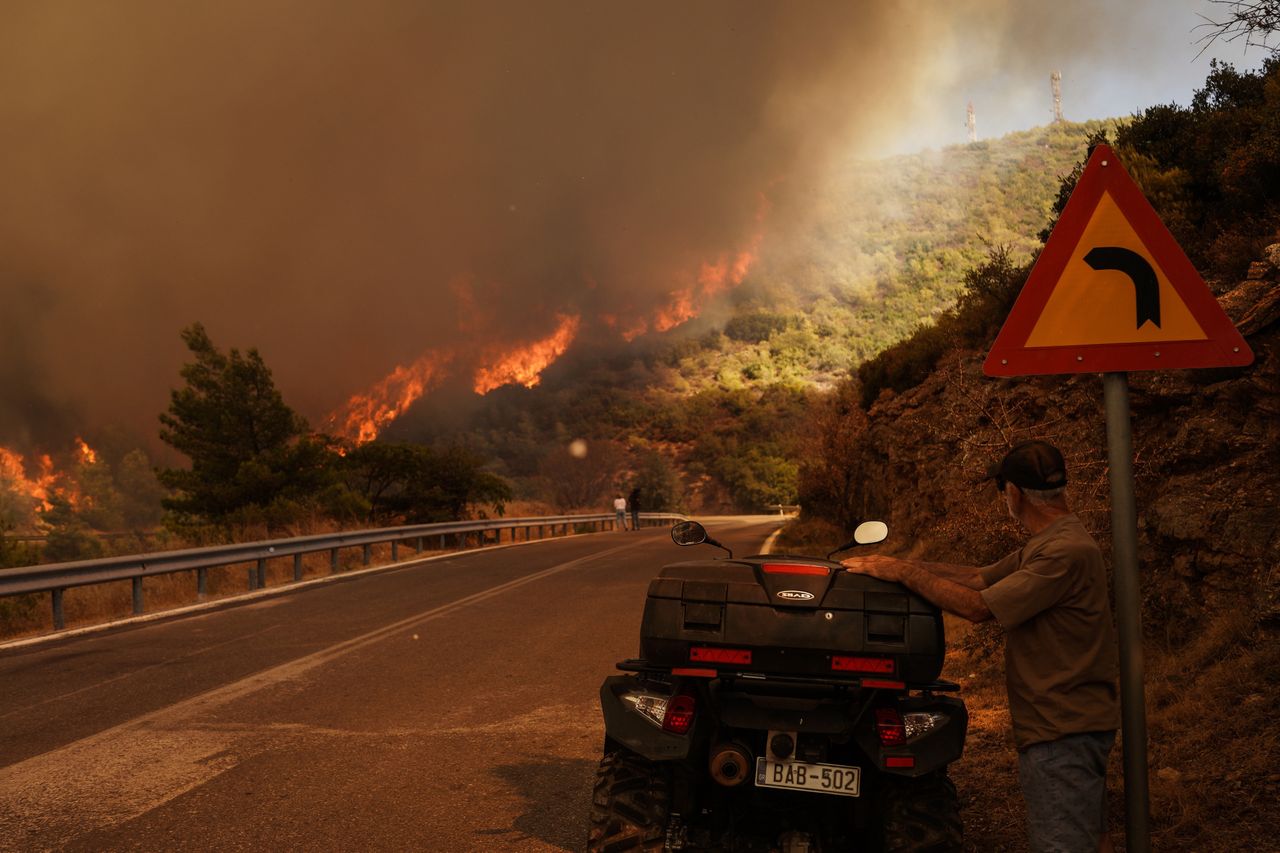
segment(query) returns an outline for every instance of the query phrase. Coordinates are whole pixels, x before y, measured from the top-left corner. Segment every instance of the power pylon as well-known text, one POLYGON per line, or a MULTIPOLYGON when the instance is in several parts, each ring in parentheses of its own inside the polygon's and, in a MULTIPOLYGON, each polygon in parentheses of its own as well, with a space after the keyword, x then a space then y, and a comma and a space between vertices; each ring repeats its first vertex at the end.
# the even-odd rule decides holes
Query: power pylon
POLYGON ((1051 73, 1051 86, 1053 97, 1053 105, 1054 123, 1062 123, 1064 119, 1062 111, 1061 96, 1061 72, 1056 70, 1051 73))
POLYGON ((977 141, 975 110, 972 101, 969 100, 967 110, 967 121, 968 141, 972 143, 977 141))

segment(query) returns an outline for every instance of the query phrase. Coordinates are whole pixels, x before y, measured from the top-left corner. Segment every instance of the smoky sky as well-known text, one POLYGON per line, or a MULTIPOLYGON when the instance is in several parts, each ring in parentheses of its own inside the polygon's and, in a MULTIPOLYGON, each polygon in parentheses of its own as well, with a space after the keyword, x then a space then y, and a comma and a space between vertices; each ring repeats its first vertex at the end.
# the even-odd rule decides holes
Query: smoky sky
MULTIPOLYGON (((920 107, 937 85, 955 87, 964 66, 1046 76, 1045 51, 1071 46, 1103 52, 1122 36, 1091 32, 1087 6, 1001 2, 469 2, 276 0, 11 2, 0 15, 0 443, 49 444, 109 423, 152 432, 185 356, 178 330, 200 320, 221 347, 259 348, 290 402, 315 423, 342 400, 433 348, 529 341, 551 333, 560 314, 582 314, 582 337, 605 336, 601 315, 645 316, 708 264, 755 244, 765 255, 805 223, 805 199, 833 157, 874 154, 903 129, 932 121, 920 107)), ((1117 34, 1133 23, 1128 12, 1112 11, 1117 34)))

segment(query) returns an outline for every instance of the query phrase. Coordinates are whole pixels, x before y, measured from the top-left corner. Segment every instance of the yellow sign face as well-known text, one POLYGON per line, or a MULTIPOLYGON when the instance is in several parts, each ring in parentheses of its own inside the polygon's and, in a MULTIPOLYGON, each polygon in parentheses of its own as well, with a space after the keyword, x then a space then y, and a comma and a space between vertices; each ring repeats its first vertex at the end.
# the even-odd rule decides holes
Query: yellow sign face
POLYGON ((1100 344, 1146 343, 1204 340, 1208 337, 1108 191, 1103 193, 1068 263, 1026 341, 1026 348, 1100 344))

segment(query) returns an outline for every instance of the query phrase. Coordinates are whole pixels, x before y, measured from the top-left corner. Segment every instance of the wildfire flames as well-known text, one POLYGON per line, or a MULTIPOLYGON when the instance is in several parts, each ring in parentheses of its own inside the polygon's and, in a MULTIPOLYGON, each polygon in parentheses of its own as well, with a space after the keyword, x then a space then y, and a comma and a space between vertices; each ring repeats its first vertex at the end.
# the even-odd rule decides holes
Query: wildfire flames
MULTIPOLYGON (((57 494, 73 506, 77 506, 81 501, 80 488, 67 473, 57 471, 51 454, 40 454, 36 459, 39 471, 29 476, 25 456, 0 445, 0 483, 9 489, 27 497, 36 503, 41 512, 52 508, 51 498, 57 494)), ((82 465, 95 465, 98 461, 98 454, 82 438, 76 437, 76 447, 77 461, 82 465)))
POLYGON ((42 509, 50 509, 48 498, 59 475, 54 473, 52 458, 46 454, 39 456, 39 472, 33 477, 28 478, 24 456, 0 446, 0 476, 10 488, 39 502, 42 509))
POLYGON ((439 385, 447 375, 445 369, 452 358, 452 353, 429 352, 408 366, 399 366, 366 393, 353 396, 339 412, 335 412, 329 419, 330 428, 350 441, 361 444, 374 440, 380 432, 427 392, 439 385))
MULTIPOLYGON (((416 401, 443 382, 456 353, 452 351, 431 351, 409 366, 400 366, 367 392, 355 395, 327 420, 330 431, 358 445, 373 440, 416 401)), ((667 303, 646 316, 624 318, 614 314, 601 314, 598 320, 628 342, 648 332, 665 332, 695 318, 708 300, 742 283, 755 262, 763 236, 760 227, 743 248, 722 254, 715 262, 701 264, 696 273, 682 277, 688 284, 670 291, 667 303)), ((511 348, 486 347, 472 381, 475 393, 483 395, 510 383, 532 388, 539 384, 543 371, 565 353, 577 336, 582 321, 579 314, 558 313, 556 330, 548 337, 511 348)), ((481 316, 466 280, 460 279, 452 285, 456 298, 467 308, 460 315, 471 319, 461 330, 480 338, 485 334, 482 324, 476 325, 474 318, 481 316)), ((762 194, 756 216, 757 226, 761 226, 768 210, 768 201, 762 194)), ((595 283, 588 278, 588 286, 594 290, 595 283)))
POLYGON ((558 325, 556 331, 548 337, 499 356, 491 365, 479 368, 475 376, 474 389, 477 394, 483 394, 507 384, 520 384, 531 388, 539 383, 542 372, 565 352, 576 336, 580 322, 580 316, 557 315, 558 325))
POLYGON ((97 454, 82 438, 78 437, 75 439, 78 451, 80 463, 86 465, 94 465, 98 462, 97 454))

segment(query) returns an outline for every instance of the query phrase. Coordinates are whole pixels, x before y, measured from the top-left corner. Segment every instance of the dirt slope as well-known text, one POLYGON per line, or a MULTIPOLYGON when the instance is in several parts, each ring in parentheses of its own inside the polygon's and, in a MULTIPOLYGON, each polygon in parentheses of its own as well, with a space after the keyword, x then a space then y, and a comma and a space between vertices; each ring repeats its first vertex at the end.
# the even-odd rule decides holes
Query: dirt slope
MULTIPOLYGON (((1256 354, 1249 368, 1130 375, 1150 733, 1153 846, 1160 850, 1280 849, 1273 827, 1280 823, 1280 725, 1273 716, 1280 697, 1280 242, 1250 269, 1248 280, 1212 286, 1256 354)), ((884 517, 896 535, 890 546, 923 558, 985 564, 1012 550, 1023 540, 990 483, 977 483, 986 466, 1012 443, 1030 437, 1046 438, 1061 447, 1069 460, 1072 505, 1109 554, 1109 493, 1101 380, 1096 376, 994 380, 981 375, 982 352, 951 351, 923 384, 899 395, 884 391, 846 447, 846 462, 864 518, 884 517)), ((954 773, 967 801, 966 820, 973 850, 1022 850, 1021 810, 1003 690, 998 627, 987 625, 971 630, 957 624, 947 673, 964 684, 975 717, 969 751, 954 773)), ((1117 749, 1113 777, 1113 829, 1118 843, 1124 826, 1117 749)))

